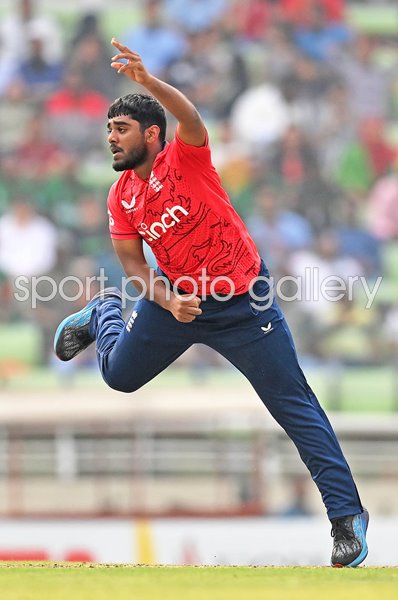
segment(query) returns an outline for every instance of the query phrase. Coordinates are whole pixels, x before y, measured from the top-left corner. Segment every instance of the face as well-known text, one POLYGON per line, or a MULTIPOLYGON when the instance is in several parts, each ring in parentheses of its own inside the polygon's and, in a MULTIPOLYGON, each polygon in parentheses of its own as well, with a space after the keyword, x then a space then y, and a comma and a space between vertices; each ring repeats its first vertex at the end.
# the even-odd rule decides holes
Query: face
POLYGON ((112 166, 115 171, 122 171, 139 167, 146 162, 149 153, 147 143, 145 139, 145 134, 141 132, 139 123, 128 116, 123 115, 109 120, 108 125, 108 140, 114 160, 112 166))

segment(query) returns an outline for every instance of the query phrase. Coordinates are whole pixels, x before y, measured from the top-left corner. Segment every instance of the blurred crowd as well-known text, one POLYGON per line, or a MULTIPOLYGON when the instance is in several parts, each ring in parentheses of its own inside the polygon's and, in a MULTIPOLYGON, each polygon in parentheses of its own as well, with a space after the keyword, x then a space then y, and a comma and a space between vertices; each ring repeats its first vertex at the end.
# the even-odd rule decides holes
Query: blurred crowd
MULTIPOLYGON (((379 364, 396 359, 398 346, 398 34, 369 34, 355 29, 347 18, 349 3, 340 0, 140 0, 133 24, 122 16, 127 2, 114 2, 113 10, 120 11, 119 28, 112 34, 141 55, 149 71, 181 89, 197 106, 209 128, 214 163, 237 211, 241 214, 275 278, 304 275, 307 267, 317 268, 322 276, 365 276, 371 288, 379 275, 384 277, 372 309, 367 311, 361 291, 338 302, 282 301, 301 354, 317 361, 336 361, 346 364, 379 364)), ((106 142, 106 110, 114 98, 133 88, 109 67, 113 51, 106 34, 106 3, 99 1, 97 11, 76 14, 72 25, 65 28, 54 13, 44 11, 36 0, 16 0, 0 19, 0 323, 33 321, 42 331, 41 363, 50 361, 52 332, 61 318, 86 301, 77 299, 72 307, 56 297, 31 311, 26 303, 14 302, 15 277, 52 276, 57 282, 70 275, 84 279, 104 268, 110 285, 118 285, 122 272, 112 250, 107 228, 106 195, 115 176, 106 142)), ((175 123, 169 118, 169 137, 173 135, 175 123)), ((42 295, 48 282, 42 280, 42 295)))

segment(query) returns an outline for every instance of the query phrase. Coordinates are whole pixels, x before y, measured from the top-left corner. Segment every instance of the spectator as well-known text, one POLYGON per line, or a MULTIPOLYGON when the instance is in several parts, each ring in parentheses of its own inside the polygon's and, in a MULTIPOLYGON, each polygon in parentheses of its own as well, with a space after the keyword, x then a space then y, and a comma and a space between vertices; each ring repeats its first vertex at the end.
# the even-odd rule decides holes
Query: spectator
POLYGON ((0 37, 0 98, 7 92, 8 88, 16 75, 17 69, 17 65, 16 61, 12 61, 8 58, 6 53, 5 53, 2 48, 3 41, 0 37))
POLYGON ((243 40, 247 41, 264 43, 271 29, 279 19, 280 10, 277 3, 267 0, 235 0, 229 10, 228 19, 231 24, 235 36, 243 40))
POLYGON ((88 88, 79 70, 70 70, 65 74, 63 86, 48 97, 45 106, 45 112, 49 119, 52 136, 57 140, 64 150, 76 154, 91 150, 103 142, 103 123, 106 116, 109 104, 108 98, 96 91, 88 88))
MULTIPOLYGON (((165 68, 175 61, 182 57, 186 47, 186 42, 184 37, 181 32, 167 25, 162 15, 162 3, 158 0, 145 0, 144 5, 143 23, 134 28, 123 33, 122 38, 127 46, 132 48, 141 55, 149 71, 155 75, 160 75, 165 68)), ((188 14, 189 8, 184 1, 184 5, 181 10, 181 14, 188 14)), ((179 20, 172 17, 170 22, 177 23, 179 20)))
POLYGON ((51 135, 49 119, 46 113, 41 109, 30 107, 16 96, 16 102, 5 107, 0 104, 0 123, 4 122, 4 139, 7 143, 2 161, 2 168, 0 172, 0 180, 3 184, 8 198, 17 195, 28 196, 40 210, 51 216, 56 223, 67 225, 73 218, 74 205, 81 186, 76 179, 77 162, 74 156, 64 149, 51 135), (21 135, 15 136, 15 130, 21 135))
POLYGON ((312 164, 307 166, 303 179, 295 194, 293 206, 295 210, 310 222, 314 230, 319 233, 323 230, 332 228, 337 224, 341 215, 341 206, 344 201, 343 195, 340 189, 328 179, 324 178, 316 161, 312 164))
POLYGON ((43 180, 44 183, 53 176, 68 170, 71 160, 69 156, 49 137, 47 129, 47 124, 43 113, 37 113, 27 122, 22 143, 18 146, 13 155, 6 157, 4 161, 5 167, 9 173, 18 165, 18 177, 33 180, 43 180))
POLYGON ((389 171, 398 155, 398 150, 393 148, 387 140, 385 132, 385 122, 379 117, 373 117, 369 116, 361 121, 359 127, 359 140, 368 157, 372 170, 373 177, 376 179, 382 176, 389 171))
POLYGON ((287 302, 286 310, 293 312, 301 351, 308 355, 326 358, 325 349, 325 335, 336 317, 336 306, 341 291, 333 292, 330 288, 326 293, 322 293, 321 285, 325 282, 329 281, 331 285, 336 285, 336 277, 338 284, 347 281, 348 277, 362 275, 361 265, 354 258, 341 256, 339 241, 334 230, 324 230, 318 236, 312 248, 298 250, 290 255, 288 263, 288 272, 296 278, 291 297, 299 297, 300 301, 296 302, 287 302))
POLYGON ((272 81, 283 87, 283 81, 294 71, 297 60, 297 52, 287 31, 281 26, 274 26, 268 29, 267 35, 263 40, 264 48, 267 55, 266 64, 266 70, 272 81))
POLYGON ((35 106, 26 95, 26 91, 21 81, 15 78, 7 89, 3 97, 0 97, 0 129, 1 133, 0 140, 0 154, 5 156, 12 153, 23 141, 27 124, 37 110, 35 106))
MULTIPOLYGON (((331 181, 337 170, 341 155, 349 142, 355 138, 356 129, 349 105, 347 93, 345 87, 339 83, 334 83, 325 97, 320 110, 314 114, 314 125, 311 131, 311 137, 317 146, 322 173, 331 181)), ((309 121, 306 124, 309 129, 309 121)))
POLYGON ((333 22, 328 22, 327 15, 325 10, 322 4, 311 5, 308 15, 307 24, 298 28, 294 35, 295 42, 299 50, 314 60, 322 62, 325 62, 335 55, 337 50, 345 45, 350 40, 350 32, 345 24, 333 22))
POLYGON ((278 88, 270 83, 264 83, 257 86, 250 87, 239 96, 232 107, 231 114, 231 120, 234 136, 242 143, 250 145, 255 151, 261 151, 275 141, 282 135, 289 123, 289 115, 288 106, 278 88), (268 117, 272 114, 272 120, 268 117))
POLYGON ((29 55, 26 60, 22 62, 17 73, 27 90, 27 93, 38 100, 42 99, 58 85, 61 81, 63 68, 61 64, 48 61, 44 55, 44 46, 42 38, 32 35, 30 42, 30 50, 29 55))
POLYGON ((382 117, 387 114, 393 75, 392 70, 384 68, 375 63, 374 55, 376 46, 374 40, 365 35, 358 35, 354 42, 351 50, 335 57, 331 65, 341 77, 347 89, 352 116, 359 120, 369 116, 375 116, 382 117))
POLYGON ((99 39, 105 44, 105 40, 104 40, 97 14, 93 13, 86 13, 81 17, 76 26, 74 30, 73 36, 71 42, 71 51, 73 51, 74 47, 87 37, 91 37, 94 36, 99 39))
MULTIPOLYGON (((8 318, 32 321, 40 329, 42 345, 37 361, 43 363, 48 355, 51 332, 47 329, 54 323, 49 322, 39 309, 34 310, 32 303, 32 277, 44 275, 48 276, 52 270, 56 267, 58 258, 58 243, 59 235, 53 224, 45 217, 39 215, 31 203, 24 198, 20 197, 13 200, 10 210, 0 217, 0 271, 5 279, 0 286, 4 304, 2 308, 8 318), (18 297, 20 301, 14 299, 14 293, 18 297), (17 281, 21 275, 23 279, 17 281)), ((39 294, 48 293, 41 287, 39 282, 37 290, 39 294)))
POLYGON ((363 193, 367 191, 377 178, 385 174, 392 165, 397 153, 389 144, 385 138, 383 121, 376 117, 366 117, 359 123, 358 132, 358 138, 349 142, 343 150, 340 158, 340 162, 337 166, 337 170, 336 177, 337 181, 345 190, 363 193))
POLYGON ((27 60, 29 53, 29 41, 32 37, 41 39, 43 43, 43 54, 46 62, 57 64, 62 60, 62 37, 60 29, 58 25, 50 16, 42 14, 35 14, 36 4, 35 0, 16 0, 17 7, 17 11, 2 18, 0 24, 0 38, 3 42, 0 45, 3 49, 2 54, 12 63, 16 64, 18 59, 27 60))
POLYGON ((87 191, 80 196, 78 204, 76 208, 76 220, 75 225, 71 229, 73 244, 73 256, 81 257, 83 264, 91 264, 90 270, 91 274, 98 274, 101 267, 107 278, 107 286, 121 286, 124 273, 119 262, 115 256, 108 233, 109 229, 106 211, 103 210, 103 204, 102 200, 98 198, 96 194, 90 191, 87 191))
POLYGON ((14 202, 9 212, 0 217, 0 270, 11 279, 22 275, 30 278, 35 275, 39 275, 47 273, 54 267, 57 261, 57 230, 50 221, 44 217, 38 215, 33 206, 25 199, 20 198, 14 202))
POLYGON ((285 76, 281 82, 281 86, 289 100, 305 100, 314 102, 325 96, 331 87, 333 82, 333 76, 326 70, 310 58, 304 55, 297 53, 293 62, 291 71, 285 76))
POLYGON ((285 20, 294 25, 305 25, 311 22, 311 12, 315 4, 318 5, 324 10, 326 18, 328 22, 340 22, 344 21, 345 11, 345 0, 319 0, 315 3, 314 0, 281 0, 281 9, 285 20))
POLYGON ((76 227, 74 229, 74 246, 78 255, 84 256, 88 256, 94 259, 98 259, 106 254, 111 252, 111 244, 106 235, 108 231, 108 222, 102 205, 92 193, 87 193, 80 198, 78 206, 78 211, 76 227))
POLYGON ((316 136, 318 129, 327 109, 326 97, 329 90, 333 84, 333 78, 319 64, 307 57, 302 55, 296 54, 290 70, 286 73, 279 83, 289 110, 291 121, 308 132, 309 135, 316 136))
POLYGON ((398 173, 392 173, 383 177, 375 184, 370 193, 369 198, 369 210, 368 219, 370 231, 379 239, 385 241, 398 239, 398 173))
POLYGON ((313 248, 299 250, 291 254, 289 261, 289 272, 303 281, 310 276, 309 286, 312 284, 311 299, 305 294, 298 308, 320 324, 326 324, 330 318, 334 303, 329 300, 333 295, 337 297, 340 293, 331 291, 326 296, 320 293, 320 288, 314 288, 315 284, 319 285, 328 278, 340 278, 345 281, 351 276, 363 275, 363 270, 359 262, 354 258, 342 255, 338 236, 334 230, 323 230, 318 237, 313 248))
POLYGON ((254 161, 249 149, 251 148, 239 142, 234 138, 232 128, 228 119, 220 123, 217 134, 217 136, 212 145, 212 160, 222 181, 224 187, 227 191, 235 208, 242 217, 247 217, 251 212, 253 208, 253 185, 255 185, 254 161))
POLYGON ((189 35, 188 44, 185 55, 170 65, 166 77, 171 84, 176 86, 189 96, 201 112, 209 117, 225 118, 229 113, 235 100, 246 89, 248 77, 244 61, 234 45, 225 40, 221 40, 218 31, 214 28, 189 35))
POLYGON ((389 349, 388 355, 394 366, 396 368, 398 361, 398 307, 395 305, 390 307, 387 312, 383 326, 383 333, 389 345, 388 351, 389 349))
POLYGON ((367 230, 361 222, 361 207, 355 199, 351 198, 347 198, 343 205, 343 219, 341 224, 336 230, 342 256, 347 256, 356 259, 360 264, 364 275, 374 279, 380 275, 382 270, 381 257, 381 246, 380 242, 372 233, 367 230))
POLYGON ((273 176, 281 183, 293 185, 299 185, 304 181, 307 171, 312 168, 316 168, 317 164, 317 158, 313 148, 306 138, 301 130, 296 125, 290 125, 281 138, 274 145, 270 161, 270 166, 273 176))
POLYGON ((96 33, 87 33, 74 45, 71 51, 71 56, 68 62, 68 68, 72 71, 78 73, 88 89, 95 91, 110 99, 112 99, 118 95, 120 81, 116 72, 109 68, 110 61, 112 52, 106 48, 101 37, 96 33))
POLYGON ((339 300, 332 303, 328 319, 318 337, 317 351, 319 355, 335 364, 337 362, 346 366, 350 367, 380 364, 383 360, 380 355, 382 348, 380 341, 380 318, 375 307, 369 310, 365 307, 364 303, 355 298, 355 289, 353 298, 347 293, 339 300))
POLYGON ((227 8, 227 4, 225 0, 165 0, 166 13, 171 22, 176 23, 186 31, 192 33, 209 29, 218 23, 224 15, 227 8))
POLYGON ((291 252, 311 246, 312 242, 312 232, 309 223, 300 215, 280 207, 276 192, 268 186, 263 186, 257 194, 254 214, 247 221, 249 230, 259 250, 260 255, 267 257, 268 262, 272 261, 270 267, 274 275, 279 276, 285 273, 287 258, 291 252))
POLYGON ((208 117, 214 114, 214 102, 220 82, 212 56, 212 51, 215 51, 214 44, 208 31, 189 35, 188 42, 185 53, 177 60, 172 62, 166 72, 168 81, 173 85, 178 87, 183 93, 189 96, 199 111, 208 117))

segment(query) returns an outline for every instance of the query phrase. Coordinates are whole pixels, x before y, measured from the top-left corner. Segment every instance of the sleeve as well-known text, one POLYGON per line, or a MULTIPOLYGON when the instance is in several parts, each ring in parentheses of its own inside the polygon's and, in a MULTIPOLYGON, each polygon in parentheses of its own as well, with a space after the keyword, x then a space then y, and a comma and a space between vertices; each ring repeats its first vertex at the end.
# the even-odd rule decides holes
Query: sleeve
POLYGON ((113 239, 133 239, 141 237, 134 225, 128 220, 127 216, 123 213, 117 200, 117 181, 110 189, 108 196, 107 204, 110 236, 113 239))
POLYGON ((174 139, 171 143, 173 156, 174 160, 182 165, 193 167, 198 167, 199 165, 203 168, 212 166, 211 155, 209 144, 208 134, 206 131, 206 137, 204 145, 199 147, 188 144, 182 141, 178 134, 178 128, 174 139))

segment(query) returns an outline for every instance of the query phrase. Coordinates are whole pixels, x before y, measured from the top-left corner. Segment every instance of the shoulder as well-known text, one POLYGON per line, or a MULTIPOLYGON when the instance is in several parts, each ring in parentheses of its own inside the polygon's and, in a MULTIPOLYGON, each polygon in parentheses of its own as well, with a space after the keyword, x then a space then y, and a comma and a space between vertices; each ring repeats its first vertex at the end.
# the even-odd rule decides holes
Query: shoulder
POLYGON ((206 131, 205 143, 201 146, 194 146, 183 141, 179 136, 177 131, 174 139, 168 144, 161 154, 166 153, 165 157, 168 162, 175 162, 179 163, 181 167, 187 166, 192 162, 202 162, 204 165, 211 162, 211 154, 209 144, 208 135, 206 131))

